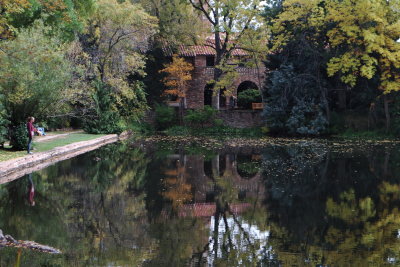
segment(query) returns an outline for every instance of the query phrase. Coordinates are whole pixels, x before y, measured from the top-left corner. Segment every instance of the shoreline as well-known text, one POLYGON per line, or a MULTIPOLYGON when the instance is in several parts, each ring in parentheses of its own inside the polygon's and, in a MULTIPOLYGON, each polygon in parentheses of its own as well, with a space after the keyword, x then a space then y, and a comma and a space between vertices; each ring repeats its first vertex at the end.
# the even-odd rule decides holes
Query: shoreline
MULTIPOLYGON (((266 146, 273 145, 283 145, 301 143, 309 143, 309 145, 327 145, 333 147, 356 147, 360 145, 390 145, 399 144, 400 140, 390 140, 344 139, 306 138, 280 138, 276 137, 252 138, 231 137, 224 140, 217 138, 201 136, 178 136, 153 135, 149 136, 136 136, 139 138, 134 142, 145 147, 152 143, 179 143, 185 146, 196 146, 200 145, 203 149, 216 149, 227 148, 236 149, 248 147, 255 147, 260 149, 266 146)), ((39 152, 29 155, 0 162, 0 184, 7 183, 32 172, 38 171, 51 165, 97 149, 105 145, 126 139, 131 135, 127 131, 120 135, 112 134, 100 137, 90 140, 77 142, 63 146, 57 147, 47 151, 39 152)))
POLYGON ((1 162, 0 163, 0 184, 2 184, 10 182, 32 172, 40 170, 53 164, 85 153, 94 150, 103 146, 109 144, 125 139, 130 135, 127 133, 122 133, 121 135, 113 134, 108 135, 86 141, 82 141, 54 148, 44 152, 39 152, 21 157, 1 162))

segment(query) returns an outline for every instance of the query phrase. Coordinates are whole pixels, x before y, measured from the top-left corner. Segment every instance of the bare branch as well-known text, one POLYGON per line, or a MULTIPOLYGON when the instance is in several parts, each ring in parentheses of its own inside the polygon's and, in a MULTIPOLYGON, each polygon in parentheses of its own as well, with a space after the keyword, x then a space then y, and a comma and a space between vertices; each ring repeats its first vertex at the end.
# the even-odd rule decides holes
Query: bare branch
MULTIPOLYGON (((203 4, 202 0, 199 0, 200 5, 197 5, 193 0, 189 0, 189 1, 194 8, 202 12, 213 26, 215 26, 217 24, 216 21, 212 20, 212 19, 205 8, 204 7, 204 2, 203 4)), ((215 13, 213 9, 212 9, 210 5, 209 4, 209 8, 213 11, 211 12, 215 13)))

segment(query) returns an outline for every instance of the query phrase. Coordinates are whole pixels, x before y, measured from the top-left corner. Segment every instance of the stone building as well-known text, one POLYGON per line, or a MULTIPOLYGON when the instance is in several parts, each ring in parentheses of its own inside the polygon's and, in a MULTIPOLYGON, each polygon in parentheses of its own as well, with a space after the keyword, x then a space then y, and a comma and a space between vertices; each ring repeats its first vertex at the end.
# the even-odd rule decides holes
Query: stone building
MULTIPOLYGON (((208 39, 204 45, 195 45, 189 46, 179 45, 177 53, 178 55, 185 58, 188 62, 192 63, 194 67, 191 84, 186 96, 185 103, 185 107, 188 109, 202 109, 205 105, 209 105, 221 110, 229 109, 231 98, 224 95, 224 92, 220 92, 217 96, 213 95, 212 87, 209 83, 209 81, 214 79, 215 63, 215 50, 213 47, 213 42, 208 39)), ((230 92, 237 98, 238 93, 247 89, 257 89, 261 91, 265 77, 265 68, 262 62, 258 68, 250 68, 238 65, 235 68, 238 73, 236 80, 233 83, 233 91, 231 88, 230 92)), ((233 59, 237 59, 242 62, 249 58, 249 54, 245 51, 240 49, 235 49, 232 53, 233 59)), ((173 53, 171 49, 167 47, 164 47, 164 52, 166 56, 171 57, 173 53)), ((177 106, 178 103, 170 102, 171 106, 177 106)))

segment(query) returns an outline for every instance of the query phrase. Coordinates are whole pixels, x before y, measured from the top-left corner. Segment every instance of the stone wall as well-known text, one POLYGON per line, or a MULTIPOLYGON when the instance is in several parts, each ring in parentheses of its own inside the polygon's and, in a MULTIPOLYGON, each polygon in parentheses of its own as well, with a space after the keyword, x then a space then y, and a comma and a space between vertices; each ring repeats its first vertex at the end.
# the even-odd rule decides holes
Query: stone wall
MULTIPOLYGON (((225 110, 219 110, 215 118, 223 119, 224 125, 237 128, 245 128, 262 126, 263 124, 261 115, 262 111, 258 110, 257 111, 253 110, 232 110, 229 109, 225 110)), ((155 123, 155 115, 154 111, 148 111, 144 120, 147 123, 154 125, 155 123)), ((185 115, 186 113, 188 111, 185 111, 185 115)), ((178 111, 176 114, 178 115, 178 111)))
POLYGON ((222 119, 225 125, 232 127, 239 128, 245 128, 261 126, 263 124, 261 115, 262 111, 244 110, 219 110, 217 116, 217 118, 222 119))

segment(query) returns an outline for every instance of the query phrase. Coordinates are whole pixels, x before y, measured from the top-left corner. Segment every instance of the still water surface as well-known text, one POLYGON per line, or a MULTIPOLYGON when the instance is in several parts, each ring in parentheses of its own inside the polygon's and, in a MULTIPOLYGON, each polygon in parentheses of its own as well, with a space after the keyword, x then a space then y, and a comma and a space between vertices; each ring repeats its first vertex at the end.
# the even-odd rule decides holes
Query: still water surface
POLYGON ((0 186, 0 229, 19 240, 32 240, 61 249, 63 255, 53 255, 26 250, 20 254, 13 248, 0 248, 0 266, 31 266, 333 266, 400 266, 400 145, 347 145, 307 141, 286 144, 271 144, 262 148, 253 147, 224 149, 204 149, 200 146, 187 148, 174 145, 147 144, 141 147, 128 144, 112 144, 95 151, 59 163, 40 171, 0 186))

